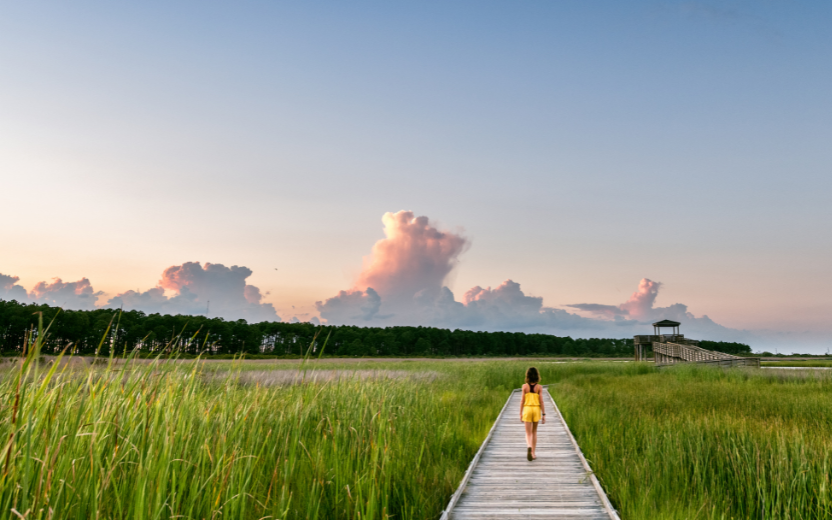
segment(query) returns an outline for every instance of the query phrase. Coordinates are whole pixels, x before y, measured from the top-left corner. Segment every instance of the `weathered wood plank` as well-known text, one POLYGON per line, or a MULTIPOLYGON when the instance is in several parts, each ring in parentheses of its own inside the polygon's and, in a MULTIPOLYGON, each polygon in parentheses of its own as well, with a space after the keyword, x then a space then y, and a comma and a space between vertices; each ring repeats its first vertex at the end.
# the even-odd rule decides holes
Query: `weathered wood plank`
POLYGON ((530 462, 526 460, 525 428, 517 416, 521 395, 517 390, 513 392, 465 475, 464 479, 442 516, 442 520, 536 518, 620 520, 593 474, 550 395, 544 388, 543 397, 550 423, 538 427, 537 460, 530 462))

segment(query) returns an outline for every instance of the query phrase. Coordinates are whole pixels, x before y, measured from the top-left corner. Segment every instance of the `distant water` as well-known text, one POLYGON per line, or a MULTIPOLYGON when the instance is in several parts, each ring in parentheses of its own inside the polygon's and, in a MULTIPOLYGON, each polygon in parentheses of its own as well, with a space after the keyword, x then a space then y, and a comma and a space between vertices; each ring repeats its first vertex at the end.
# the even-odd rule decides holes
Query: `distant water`
POLYGON ((764 366, 760 367, 764 369, 795 370, 828 370, 832 369, 832 367, 811 367, 775 366, 764 366))

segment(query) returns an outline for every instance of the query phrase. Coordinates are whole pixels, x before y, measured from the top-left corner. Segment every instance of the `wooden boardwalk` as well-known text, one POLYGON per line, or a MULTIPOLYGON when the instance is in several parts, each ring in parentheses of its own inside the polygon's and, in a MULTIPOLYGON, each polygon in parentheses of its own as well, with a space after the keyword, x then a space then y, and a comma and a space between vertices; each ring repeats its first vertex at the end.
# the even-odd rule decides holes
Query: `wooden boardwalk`
POLYGON ((543 396, 547 414, 547 424, 540 424, 538 428, 537 460, 527 462, 524 424, 518 419, 521 393, 518 389, 512 393, 488 436, 471 463, 457 491, 451 499, 442 516, 442 520, 547 519, 569 520, 574 519, 620 520, 587 463, 548 391, 544 387, 543 396))

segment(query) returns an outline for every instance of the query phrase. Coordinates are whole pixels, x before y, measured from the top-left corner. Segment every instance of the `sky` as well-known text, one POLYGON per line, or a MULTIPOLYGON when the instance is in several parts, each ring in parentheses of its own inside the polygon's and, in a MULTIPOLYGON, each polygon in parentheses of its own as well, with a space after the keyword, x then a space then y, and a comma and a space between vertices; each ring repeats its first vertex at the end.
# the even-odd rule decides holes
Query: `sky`
POLYGON ((232 317, 385 325, 398 323, 623 337, 653 330, 646 322, 656 317, 683 316, 690 336, 746 340, 754 347, 817 353, 832 347, 832 45, 830 2, 747 1, 309 2, 3 2, 0 8, 0 295, 72 307, 122 306, 162 312, 212 313, 232 317))

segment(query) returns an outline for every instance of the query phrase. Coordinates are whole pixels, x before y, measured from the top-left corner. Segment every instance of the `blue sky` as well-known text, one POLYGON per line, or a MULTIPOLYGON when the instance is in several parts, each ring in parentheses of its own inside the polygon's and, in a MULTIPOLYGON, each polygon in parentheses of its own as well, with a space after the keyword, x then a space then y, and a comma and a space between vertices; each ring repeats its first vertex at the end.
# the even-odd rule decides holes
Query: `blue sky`
POLYGON ((495 287, 510 277, 550 307, 589 302, 620 304, 644 277, 663 282, 660 304, 686 303, 691 311, 733 328, 809 331, 831 338, 832 106, 832 4, 821 2, 574 2, 278 2, 6 3, 0 12, 0 166, 6 198, 0 207, 1 273, 17 276, 25 287, 58 276, 66 281, 87 277, 106 295, 155 286, 164 268, 190 261, 245 265, 255 272, 250 278, 283 317, 315 312, 314 303, 351 286, 373 244, 382 237, 381 215, 409 209, 467 237, 471 243, 447 282, 457 295, 476 285, 495 287))

